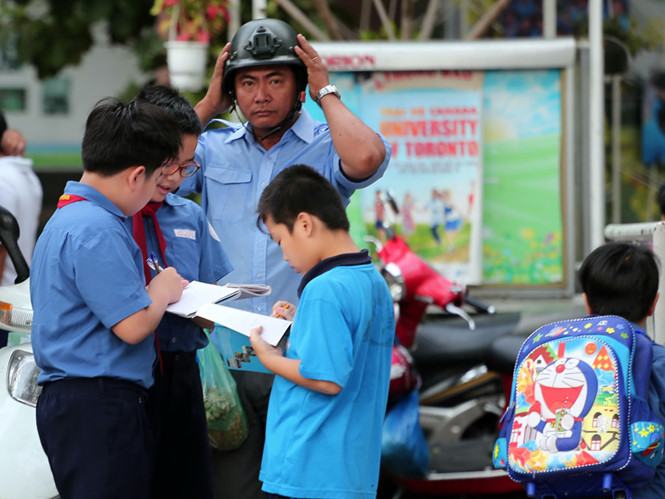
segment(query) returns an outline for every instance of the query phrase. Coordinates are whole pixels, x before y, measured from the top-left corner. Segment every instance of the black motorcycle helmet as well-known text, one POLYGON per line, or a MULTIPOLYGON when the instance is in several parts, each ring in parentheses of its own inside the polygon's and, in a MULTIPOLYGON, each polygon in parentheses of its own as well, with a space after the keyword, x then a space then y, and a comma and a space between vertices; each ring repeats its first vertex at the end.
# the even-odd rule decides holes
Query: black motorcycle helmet
POLYGON ((296 33, 290 25, 278 19, 265 18, 250 21, 242 25, 232 39, 229 59, 226 61, 222 84, 222 93, 230 95, 235 102, 234 80, 236 72, 240 69, 254 67, 276 65, 287 65, 293 68, 296 81, 296 107, 300 105, 299 95, 305 90, 307 83, 307 73, 305 65, 295 53, 294 48, 297 44, 296 33))

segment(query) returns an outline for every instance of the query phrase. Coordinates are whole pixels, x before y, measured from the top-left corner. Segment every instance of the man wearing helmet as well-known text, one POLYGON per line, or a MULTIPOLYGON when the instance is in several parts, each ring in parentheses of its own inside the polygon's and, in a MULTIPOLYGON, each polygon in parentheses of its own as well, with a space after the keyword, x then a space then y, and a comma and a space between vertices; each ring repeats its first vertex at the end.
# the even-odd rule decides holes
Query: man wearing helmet
MULTIPOLYGON (((382 176, 388 164, 390 151, 386 142, 349 111, 342 101, 336 88, 330 84, 327 68, 313 47, 287 24, 275 19, 259 19, 242 25, 231 42, 225 46, 217 61, 207 94, 196 106, 196 112, 204 125, 217 115, 234 108, 248 121, 240 124, 219 121, 227 127, 206 130, 200 137, 196 157, 202 167, 196 176, 187 179, 179 193, 202 192, 202 206, 223 243, 235 270, 224 278, 224 282, 252 282, 269 284, 273 288, 272 296, 237 301, 231 305, 269 315, 273 302, 278 299, 296 303, 300 276, 282 260, 280 248, 270 238, 268 232, 257 229, 256 207, 262 191, 281 170, 295 164, 308 164, 330 181, 340 194, 345 206, 354 190, 368 186, 382 176), (308 83, 310 96, 322 107, 327 123, 315 122, 301 107, 308 83)), ((272 377, 257 373, 233 371, 249 424, 249 437, 241 448, 234 451, 215 453, 215 479, 225 499, 263 498, 258 479, 264 436, 266 412, 272 377)))

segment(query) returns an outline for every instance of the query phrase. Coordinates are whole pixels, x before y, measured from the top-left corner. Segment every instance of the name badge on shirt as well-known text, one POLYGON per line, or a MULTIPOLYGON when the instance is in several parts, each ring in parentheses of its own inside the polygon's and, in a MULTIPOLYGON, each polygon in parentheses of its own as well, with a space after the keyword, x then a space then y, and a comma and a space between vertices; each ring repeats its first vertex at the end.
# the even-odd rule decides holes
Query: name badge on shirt
POLYGON ((174 233, 176 237, 185 238, 193 240, 196 240, 196 233, 194 230, 188 229, 174 229, 174 233))

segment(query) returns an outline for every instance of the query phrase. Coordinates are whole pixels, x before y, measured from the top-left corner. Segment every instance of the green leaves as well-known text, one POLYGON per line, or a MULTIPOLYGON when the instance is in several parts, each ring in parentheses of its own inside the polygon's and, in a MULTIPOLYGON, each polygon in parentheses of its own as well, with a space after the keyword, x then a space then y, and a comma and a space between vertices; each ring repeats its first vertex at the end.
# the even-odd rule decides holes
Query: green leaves
POLYGON ((84 54, 93 46, 93 27, 99 23, 104 23, 106 31, 112 43, 131 43, 141 38, 145 27, 152 27, 155 19, 150 16, 150 0, 15 0, 0 2, 0 32, 11 32, 16 35, 12 43, 16 43, 18 55, 21 62, 34 65, 41 80, 55 75, 66 66, 79 64, 84 54))

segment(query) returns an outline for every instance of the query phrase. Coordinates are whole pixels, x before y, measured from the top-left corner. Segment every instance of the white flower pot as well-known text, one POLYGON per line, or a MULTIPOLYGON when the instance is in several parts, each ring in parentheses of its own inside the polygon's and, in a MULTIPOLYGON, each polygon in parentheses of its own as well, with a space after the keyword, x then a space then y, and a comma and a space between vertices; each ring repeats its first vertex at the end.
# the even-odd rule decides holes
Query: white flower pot
POLYGON ((167 62, 169 71, 169 75, 172 86, 180 90, 197 91, 204 87, 208 48, 208 44, 194 41, 166 41, 165 45, 167 52, 167 62))

